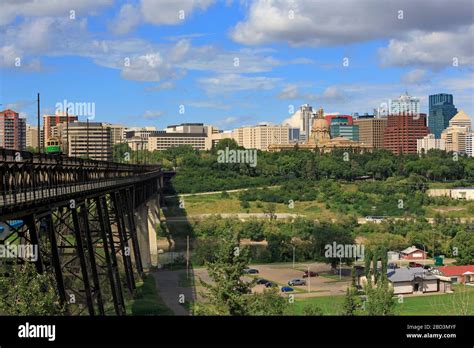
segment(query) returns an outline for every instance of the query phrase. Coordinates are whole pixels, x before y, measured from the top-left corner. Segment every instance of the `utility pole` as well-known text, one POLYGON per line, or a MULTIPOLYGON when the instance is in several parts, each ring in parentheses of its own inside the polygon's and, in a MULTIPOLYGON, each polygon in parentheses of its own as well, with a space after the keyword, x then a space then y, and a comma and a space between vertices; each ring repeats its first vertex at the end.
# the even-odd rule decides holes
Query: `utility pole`
POLYGON ((86 154, 88 160, 89 158, 89 120, 87 116, 86 121, 86 154))
POLYGON ((293 246, 293 270, 295 267, 295 247, 293 244, 292 248, 293 246))
POLYGON ((69 156, 69 123, 68 108, 66 108, 66 142, 67 144, 66 155, 69 156))
POLYGON ((340 262, 339 273, 339 277, 341 281, 342 278, 342 258, 340 258, 340 262))
POLYGON ((187 235, 187 241, 186 258, 186 265, 187 279, 189 279, 189 235, 187 235))
POLYGON ((311 282, 310 278, 311 280, 310 271, 310 265, 308 265, 308 274, 307 272, 308 276, 307 275, 308 283, 308 293, 310 293, 311 289, 311 282))
POLYGON ((37 93, 37 127, 38 147, 38 152, 40 155, 41 151, 41 142, 40 119, 40 95, 41 94, 37 93))

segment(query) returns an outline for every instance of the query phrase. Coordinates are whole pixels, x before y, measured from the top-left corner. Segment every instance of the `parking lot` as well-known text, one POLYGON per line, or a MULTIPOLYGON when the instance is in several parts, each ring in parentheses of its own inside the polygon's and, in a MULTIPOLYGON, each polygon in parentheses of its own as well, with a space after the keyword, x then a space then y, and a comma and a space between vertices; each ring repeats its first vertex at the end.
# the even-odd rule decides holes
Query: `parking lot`
MULTIPOLYGON (((305 285, 291 287, 296 291, 290 292, 297 297, 310 297, 336 295, 344 295, 348 286, 351 282, 350 277, 344 275, 340 281, 338 275, 334 275, 331 271, 330 265, 319 263, 314 263, 310 265, 310 271, 319 273, 319 276, 308 278, 303 278, 304 270, 307 270, 308 264, 304 264, 296 263, 294 269, 291 263, 273 264, 251 265, 250 268, 257 269, 260 273, 244 276, 245 279, 250 281, 253 277, 257 279, 262 278, 272 282, 280 287, 288 284, 288 281, 292 279, 303 279, 308 283, 305 285)), ((197 281, 199 278, 208 283, 211 281, 205 268, 200 268, 193 271, 197 281)), ((265 285, 255 285, 252 290, 255 293, 261 292, 265 289, 265 285)), ((203 289, 196 280, 198 294, 203 289)))

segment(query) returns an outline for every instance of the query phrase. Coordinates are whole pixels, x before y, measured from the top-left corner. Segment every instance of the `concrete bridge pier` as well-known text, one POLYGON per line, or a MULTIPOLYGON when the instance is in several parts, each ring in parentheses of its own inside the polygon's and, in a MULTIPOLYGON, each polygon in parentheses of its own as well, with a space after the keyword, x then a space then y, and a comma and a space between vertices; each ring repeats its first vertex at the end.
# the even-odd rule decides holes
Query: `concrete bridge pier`
POLYGON ((147 203, 137 208, 136 214, 137 230, 137 234, 143 267, 145 268, 149 268, 158 264, 158 253, 157 246, 156 227, 160 222, 160 218, 158 196, 154 196, 147 203))

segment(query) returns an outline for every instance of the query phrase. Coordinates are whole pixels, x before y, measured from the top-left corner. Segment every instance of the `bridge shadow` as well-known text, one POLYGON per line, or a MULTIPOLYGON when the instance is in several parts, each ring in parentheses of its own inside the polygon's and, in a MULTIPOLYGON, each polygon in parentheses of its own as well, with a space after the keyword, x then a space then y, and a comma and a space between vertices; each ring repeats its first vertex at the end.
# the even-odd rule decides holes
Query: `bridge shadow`
POLYGON ((165 181, 161 203, 161 210, 158 245, 159 252, 158 257, 159 268, 155 273, 160 294, 165 302, 176 315, 192 315, 192 305, 197 299, 197 294, 194 269, 192 263, 192 255, 194 243, 194 230, 180 197, 173 185, 172 178, 165 181))

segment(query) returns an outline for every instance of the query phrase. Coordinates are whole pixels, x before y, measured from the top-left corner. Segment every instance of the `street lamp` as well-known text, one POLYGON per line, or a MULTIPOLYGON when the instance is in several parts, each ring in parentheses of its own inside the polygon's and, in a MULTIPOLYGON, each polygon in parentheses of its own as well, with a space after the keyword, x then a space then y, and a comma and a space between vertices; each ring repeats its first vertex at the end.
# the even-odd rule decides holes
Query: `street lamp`
POLYGON ((296 247, 293 245, 292 244, 293 250, 293 270, 295 267, 295 251, 296 247))

